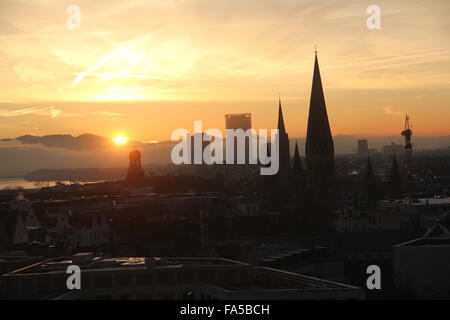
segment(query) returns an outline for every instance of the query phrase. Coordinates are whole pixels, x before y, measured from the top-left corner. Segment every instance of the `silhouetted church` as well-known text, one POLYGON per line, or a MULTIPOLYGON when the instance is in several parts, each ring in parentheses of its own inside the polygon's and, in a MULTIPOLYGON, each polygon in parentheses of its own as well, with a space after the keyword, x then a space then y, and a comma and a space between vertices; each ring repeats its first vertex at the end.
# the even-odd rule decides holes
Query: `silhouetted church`
POLYGON ((330 187, 334 184, 335 179, 334 172, 334 145, 328 118, 317 56, 317 51, 316 51, 312 86, 309 111, 306 142, 305 149, 307 165, 307 189, 315 193, 322 193, 328 191, 330 187))
POLYGON ((291 169, 290 160, 290 156, 289 137, 287 132, 286 132, 283 115, 281 103, 281 99, 279 98, 278 126, 277 126, 279 138, 279 169, 276 175, 276 184, 285 188, 289 185, 289 178, 291 169))
POLYGON ((279 208, 279 205, 285 204, 291 200, 295 202, 310 202, 312 196, 318 199, 326 197, 329 190, 333 185, 335 180, 334 165, 334 146, 329 123, 321 80, 317 55, 316 51, 315 58, 309 112, 306 143, 306 170, 303 169, 297 143, 295 145, 294 160, 291 166, 291 162, 289 140, 288 134, 285 127, 281 102, 279 98, 278 109, 279 153, 279 172, 273 177, 263 177, 263 188, 262 193, 264 198, 266 198, 268 208, 279 208), (291 199, 293 194, 295 199, 291 199))
MULTIPOLYGON (((279 147, 279 171, 273 176, 262 176, 261 194, 266 201, 266 206, 268 210, 278 208, 287 202, 292 192, 292 184, 291 173, 289 137, 286 131, 284 121, 281 103, 281 99, 279 97, 278 112, 278 123, 277 127, 278 131, 279 147)), ((269 143, 266 148, 269 155, 272 152, 269 143)))

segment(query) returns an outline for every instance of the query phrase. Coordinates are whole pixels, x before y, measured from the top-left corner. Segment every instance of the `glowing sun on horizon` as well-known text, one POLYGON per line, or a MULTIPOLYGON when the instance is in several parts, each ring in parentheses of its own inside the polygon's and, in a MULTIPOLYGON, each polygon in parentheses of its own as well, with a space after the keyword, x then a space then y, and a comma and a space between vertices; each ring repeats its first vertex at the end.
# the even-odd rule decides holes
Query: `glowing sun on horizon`
POLYGON ((125 144, 127 142, 127 138, 126 138, 122 136, 118 136, 114 138, 114 141, 115 143, 120 145, 121 144, 125 144))

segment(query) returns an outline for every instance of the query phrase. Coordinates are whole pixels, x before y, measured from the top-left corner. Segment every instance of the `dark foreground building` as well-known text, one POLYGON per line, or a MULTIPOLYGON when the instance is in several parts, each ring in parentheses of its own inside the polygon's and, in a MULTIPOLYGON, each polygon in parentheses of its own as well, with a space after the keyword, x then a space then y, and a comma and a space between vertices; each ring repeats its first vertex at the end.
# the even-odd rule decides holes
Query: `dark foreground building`
POLYGON ((3 299, 50 299, 61 300, 122 299, 207 300, 248 300, 252 299, 263 300, 271 299, 282 300, 315 299, 364 299, 363 289, 339 283, 265 267, 253 267, 248 264, 220 258, 137 258, 133 257, 117 258, 93 257, 92 253, 82 253, 71 257, 46 260, 15 271, 3 276, 3 299), (66 272, 67 267, 75 263, 81 267, 81 289, 68 290, 66 284, 68 276, 66 272))

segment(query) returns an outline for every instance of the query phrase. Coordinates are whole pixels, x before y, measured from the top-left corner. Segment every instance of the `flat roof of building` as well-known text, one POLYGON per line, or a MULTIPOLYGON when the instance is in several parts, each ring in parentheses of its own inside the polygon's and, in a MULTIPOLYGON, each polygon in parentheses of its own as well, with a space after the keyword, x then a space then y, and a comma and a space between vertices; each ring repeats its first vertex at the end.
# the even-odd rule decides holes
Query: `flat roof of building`
POLYGON ((450 246, 450 238, 418 238, 413 240, 399 244, 393 247, 446 247, 450 246))
POLYGON ((295 289, 310 290, 351 290, 358 289, 358 287, 353 286, 328 280, 313 277, 291 272, 282 270, 265 267, 254 267, 254 272, 258 275, 286 280, 290 281, 289 287, 293 286, 290 284, 295 284, 295 289))
POLYGON ((251 283, 229 285, 231 284, 211 285, 216 288, 232 292, 259 291, 302 291, 323 291, 360 290, 360 288, 345 284, 295 273, 282 270, 265 267, 253 267, 254 276, 256 280, 251 283), (258 278, 262 279, 264 281, 258 281, 258 278))
MULTIPOLYGON (((205 267, 228 266, 250 266, 249 264, 221 258, 196 258, 172 257, 168 258, 152 257, 116 257, 112 258, 102 257, 94 257, 89 261, 78 265, 82 270, 97 271, 131 270, 142 269, 162 269, 188 267, 205 267)), ((75 255, 72 257, 64 257, 45 260, 14 271, 8 274, 10 275, 37 274, 55 272, 66 272, 67 267, 73 264, 77 265, 73 259, 80 255, 75 255)))
POLYGON ((431 206, 434 205, 450 205, 450 197, 432 197, 428 198, 409 199, 385 200, 381 200, 378 202, 383 203, 390 203, 400 205, 408 204, 406 205, 410 206, 420 206, 427 205, 427 204, 431 206))

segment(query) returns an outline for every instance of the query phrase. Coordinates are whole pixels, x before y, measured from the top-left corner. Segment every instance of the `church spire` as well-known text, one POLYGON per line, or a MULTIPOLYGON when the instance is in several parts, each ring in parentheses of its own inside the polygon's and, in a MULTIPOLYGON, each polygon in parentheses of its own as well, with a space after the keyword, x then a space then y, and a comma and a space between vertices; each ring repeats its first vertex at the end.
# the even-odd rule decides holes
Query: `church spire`
POLYGON ((334 147, 326 107, 318 61, 317 53, 316 51, 312 85, 309 111, 307 132, 306 151, 307 153, 314 152, 334 153, 334 147))
POLYGON ((318 61, 317 52, 315 52, 315 58, 312 85, 309 110, 305 149, 307 164, 307 182, 308 188, 319 192, 329 188, 334 182, 334 145, 328 118, 321 78, 318 61))
POLYGON ((289 138, 285 128, 281 103, 281 99, 279 96, 278 113, 278 134, 279 142, 278 140, 279 146, 279 169, 277 173, 277 183, 280 188, 281 193, 284 193, 283 188, 289 183, 289 179, 291 164, 290 152, 289 143, 289 138))
POLYGON ((398 198, 402 196, 402 184, 400 172, 398 166, 396 155, 393 156, 393 160, 390 177, 391 195, 396 198, 398 198))
POLYGON ((306 187, 305 180, 305 173, 302 167, 297 140, 295 143, 294 159, 292 169, 292 175, 293 186, 299 191, 304 192, 306 187))
POLYGON ((294 172, 302 172, 303 170, 301 163, 301 159, 299 153, 298 145, 296 141, 295 145, 294 160, 293 164, 293 168, 294 172))
POLYGON ((286 132, 285 128, 283 115, 281 103, 281 99, 279 96, 279 102, 278 119, 278 129, 279 131, 284 133, 286 132))
POLYGON ((373 170, 370 157, 368 157, 367 160, 366 170, 365 175, 365 179, 366 183, 371 184, 376 182, 375 176, 373 170))

